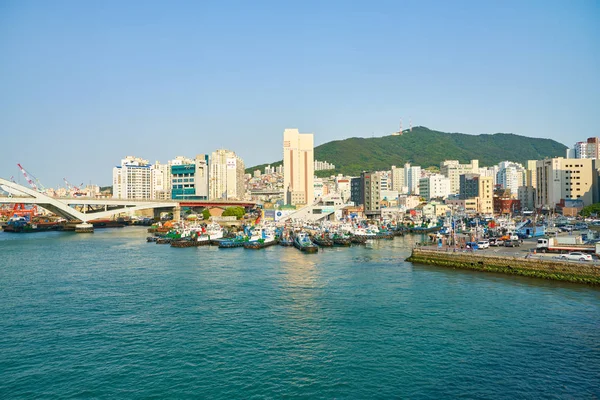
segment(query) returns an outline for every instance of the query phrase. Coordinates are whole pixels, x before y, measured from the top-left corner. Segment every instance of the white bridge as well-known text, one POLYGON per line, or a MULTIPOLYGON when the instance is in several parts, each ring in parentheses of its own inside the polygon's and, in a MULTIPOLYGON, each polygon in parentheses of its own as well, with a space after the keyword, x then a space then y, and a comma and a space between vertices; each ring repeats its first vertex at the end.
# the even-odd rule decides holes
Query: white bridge
POLYGON ((128 213, 146 209, 167 208, 179 208, 179 201, 134 200, 108 199, 97 199, 81 197, 57 198, 51 197, 39 192, 7 180, 0 178, 0 189, 10 195, 0 195, 0 204, 17 204, 21 203, 38 205, 70 221, 81 221, 85 223, 97 219, 108 218, 115 215, 126 212, 128 213))

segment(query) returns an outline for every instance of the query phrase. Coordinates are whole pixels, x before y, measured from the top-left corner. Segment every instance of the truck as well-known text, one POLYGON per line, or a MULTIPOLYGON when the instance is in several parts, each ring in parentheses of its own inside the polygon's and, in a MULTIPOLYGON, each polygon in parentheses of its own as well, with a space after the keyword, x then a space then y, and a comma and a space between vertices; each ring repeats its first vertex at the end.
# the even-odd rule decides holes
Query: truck
POLYGON ((548 252, 566 253, 573 252, 582 252, 592 254, 600 254, 600 243, 584 244, 580 236, 570 236, 567 237, 540 238, 537 242, 536 250, 543 253, 548 252))

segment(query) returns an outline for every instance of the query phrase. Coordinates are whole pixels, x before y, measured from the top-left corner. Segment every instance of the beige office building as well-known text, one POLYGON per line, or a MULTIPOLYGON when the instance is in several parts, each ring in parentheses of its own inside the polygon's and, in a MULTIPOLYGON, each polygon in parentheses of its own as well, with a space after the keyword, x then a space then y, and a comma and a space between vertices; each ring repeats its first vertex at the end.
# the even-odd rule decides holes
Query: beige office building
POLYGON ((536 178, 537 182, 536 199, 536 208, 544 208, 552 211, 562 199, 567 200, 582 200, 584 207, 593 203, 593 195, 592 191, 593 183, 593 178, 592 159, 567 159, 560 157, 537 161, 536 166, 536 178))
POLYGON ((479 176, 478 182, 479 180, 478 196, 477 198, 478 204, 477 208, 479 213, 485 215, 493 215, 493 190, 494 186, 493 181, 493 177, 489 176, 479 176))
POLYGON ((298 129, 284 129, 283 148, 284 185, 285 197, 285 203, 292 205, 305 205, 314 202, 314 136, 312 133, 306 134, 299 133, 298 129))

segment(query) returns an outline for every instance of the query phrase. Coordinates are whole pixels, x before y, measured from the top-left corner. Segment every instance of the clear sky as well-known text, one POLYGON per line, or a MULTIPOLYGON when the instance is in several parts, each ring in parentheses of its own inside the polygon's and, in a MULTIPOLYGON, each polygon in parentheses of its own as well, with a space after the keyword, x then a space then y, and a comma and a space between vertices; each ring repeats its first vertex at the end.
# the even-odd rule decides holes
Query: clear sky
POLYGON ((387 135, 398 129, 400 117, 406 129, 408 122, 447 132, 480 133, 510 132, 532 137, 551 138, 570 146, 576 141, 600 134, 600 0, 551 1, 300 1, 54 1, 0 0, 0 178, 20 177, 18 162, 48 186, 59 187, 64 177, 73 183, 111 184, 113 167, 127 154, 164 162, 178 155, 193 156, 223 147, 234 151, 250 166, 282 159, 282 130, 295 127, 304 133, 315 133, 315 145, 338 139, 387 135))

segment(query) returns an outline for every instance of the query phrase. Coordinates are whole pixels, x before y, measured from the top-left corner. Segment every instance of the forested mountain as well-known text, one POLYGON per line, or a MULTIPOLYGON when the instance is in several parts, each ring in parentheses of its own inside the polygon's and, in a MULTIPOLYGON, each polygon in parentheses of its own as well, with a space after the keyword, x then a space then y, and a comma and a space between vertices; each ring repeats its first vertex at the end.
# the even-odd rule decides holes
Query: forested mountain
MULTIPOLYGON (((389 170, 391 165, 401 166, 408 162, 425 168, 438 165, 445 160, 458 160, 462 163, 466 163, 473 159, 479 160, 479 166, 490 166, 506 160, 524 163, 528 160, 537 160, 549 157, 565 156, 566 146, 553 140, 527 137, 505 133, 473 135, 458 133, 449 133, 431 130, 425 127, 415 127, 410 133, 407 129, 401 136, 387 136, 375 138, 352 138, 326 143, 314 148, 314 158, 320 161, 326 161, 336 166, 336 173, 351 175, 358 175, 361 171, 380 170, 389 170)), ((259 169, 263 172, 265 164, 246 169, 250 172, 259 169)), ((271 163, 272 166, 280 165, 281 161, 271 163)), ((327 175, 335 173, 331 170, 327 175)))

